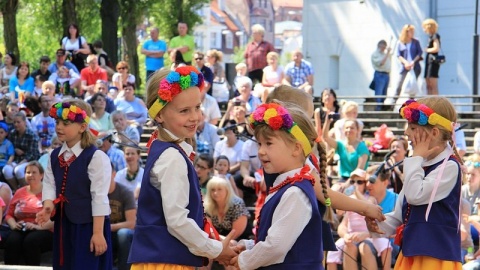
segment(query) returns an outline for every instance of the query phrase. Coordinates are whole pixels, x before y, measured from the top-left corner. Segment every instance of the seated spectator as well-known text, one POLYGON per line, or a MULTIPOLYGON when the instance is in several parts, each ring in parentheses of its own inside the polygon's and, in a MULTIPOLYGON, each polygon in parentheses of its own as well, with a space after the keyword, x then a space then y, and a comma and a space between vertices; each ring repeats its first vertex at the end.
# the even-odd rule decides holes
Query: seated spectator
POLYGON ((268 65, 263 70, 263 76, 261 84, 261 89, 263 90, 260 97, 263 103, 266 99, 269 93, 272 92, 275 87, 280 86, 284 78, 283 67, 279 65, 279 57, 278 53, 274 52, 269 52, 266 57, 268 65))
POLYGON ((220 139, 217 133, 217 127, 210 123, 205 120, 205 115, 202 109, 202 114, 199 120, 195 138, 197 147, 196 152, 198 153, 213 154, 215 145, 220 139))
POLYGON ((125 270, 130 269, 130 264, 127 263, 130 249, 133 238, 133 231, 135 226, 136 214, 136 206, 134 197, 132 191, 121 183, 118 183, 114 180, 115 176, 115 172, 112 164, 112 174, 108 196, 111 210, 110 219, 113 251, 114 257, 118 258, 117 265, 117 270, 125 270))
POLYGON ((122 151, 114 146, 113 135, 112 133, 108 132, 100 132, 98 135, 99 141, 97 141, 97 147, 101 150, 105 152, 110 159, 114 167, 115 172, 117 172, 125 168, 126 166, 126 162, 123 151, 122 151))
POLYGON ((114 129, 111 117, 109 113, 105 111, 106 105, 106 98, 104 94, 100 93, 96 93, 92 96, 91 101, 93 112, 91 116, 90 127, 100 132, 104 132, 109 131, 114 129))
POLYGON ((31 119, 31 123, 32 131, 40 138, 41 146, 41 150, 42 152, 49 147, 50 147, 52 138, 55 134, 55 130, 56 124, 55 119, 49 116, 49 112, 51 107, 54 103, 54 101, 51 97, 46 95, 42 95, 39 99, 41 109, 41 113, 37 114, 31 119))
MULTIPOLYGON (((205 86, 204 91, 201 91, 201 102, 202 100, 201 109, 202 109, 204 113, 205 121, 206 121, 214 125, 217 125, 221 117, 221 114, 219 106, 215 98, 214 99, 211 95, 207 94, 206 89, 207 89, 205 86)), ((203 66, 207 69, 209 69, 210 68, 203 66)))
POLYGON ((364 126, 363 122, 361 120, 357 119, 358 115, 358 105, 356 102, 350 101, 346 101, 348 102, 344 102, 341 106, 341 118, 335 122, 333 129, 333 134, 335 139, 340 140, 345 140, 345 137, 344 126, 347 119, 353 119, 357 121, 358 127, 359 128, 357 133, 359 137, 360 138, 361 138, 361 134, 364 126))
POLYGON ((262 103, 260 99, 252 95, 252 82, 250 78, 246 77, 240 77, 237 82, 238 84, 236 85, 239 92, 239 96, 235 97, 232 101, 241 101, 245 102, 246 106, 246 114, 248 115, 250 114, 262 103))
POLYGON ((389 147, 390 151, 395 151, 387 162, 386 168, 390 168, 395 165, 391 172, 390 183, 388 187, 392 189, 395 193, 399 194, 403 187, 404 176, 403 173, 403 164, 398 164, 403 161, 407 155, 408 151, 408 143, 407 139, 403 136, 395 136, 390 142, 389 147))
POLYGON ((462 250, 461 248, 462 256, 462 263, 465 263, 465 258, 467 254, 469 249, 474 250, 474 245, 471 232, 471 226, 469 220, 469 219, 471 215, 471 208, 472 208, 469 202, 464 198, 462 198, 460 202, 460 206, 461 210, 460 213, 463 217, 461 221, 460 228, 461 244, 462 250))
POLYGON ((82 87, 82 92, 77 94, 80 96, 87 97, 93 95, 96 82, 99 80, 107 81, 108 79, 107 72, 102 68, 98 64, 98 59, 96 55, 90 54, 87 58, 88 67, 82 69, 80 74, 82 87))
POLYGON ((138 144, 140 141, 140 135, 138 131, 135 127, 128 125, 127 118, 126 120, 126 115, 123 111, 115 110, 111 115, 111 119, 113 123, 115 129, 117 133, 116 139, 117 143, 118 141, 124 144, 130 144, 134 143, 138 144))
POLYGON ((364 141, 359 139, 359 126, 357 121, 353 119, 347 119, 344 123, 343 129, 344 127, 345 140, 331 138, 328 134, 328 129, 332 120, 326 115, 323 128, 323 139, 329 147, 333 148, 340 158, 339 161, 339 174, 340 178, 339 183, 345 183, 345 182, 356 168, 364 170, 368 167, 369 151, 364 141))
POLYGON ((42 56, 39 61, 40 66, 39 69, 36 70, 31 73, 32 77, 35 78, 38 76, 42 76, 40 77, 44 80, 42 81, 47 81, 49 78, 51 74, 51 73, 48 69, 49 66, 51 61, 49 57, 47 56, 42 56))
POLYGON ((98 63, 100 67, 106 70, 110 81, 110 79, 114 73, 114 70, 108 65, 112 64, 109 59, 108 55, 103 49, 103 44, 102 40, 97 40, 92 44, 94 49, 96 53, 98 59, 98 63))
POLYGON ((9 131, 8 139, 13 143, 15 151, 15 156, 13 162, 10 164, 5 165, 2 171, 5 178, 13 190, 26 185, 25 178, 25 168, 29 161, 37 160, 40 156, 39 147, 39 138, 31 129, 27 127, 25 114, 18 112, 14 118, 14 129, 9 131))
POLYGON ((19 104, 24 104, 26 97, 30 96, 34 94, 34 79, 30 75, 30 65, 26 62, 21 62, 16 72, 16 76, 10 79, 9 84, 9 91, 11 95, 11 100, 18 100, 19 104))
MULTIPOLYGON (((68 62, 67 57, 66 50, 61 48, 56 51, 56 61, 50 65, 48 69, 52 74, 56 72, 60 67, 65 66, 70 70, 73 70, 76 74, 80 75, 80 73, 76 66, 69 61, 68 62)), ((74 87, 76 86, 71 86, 74 87)))
POLYGON ((38 75, 34 76, 36 77, 32 76, 34 79, 34 97, 37 99, 41 96, 43 91, 42 88, 43 83, 46 81, 41 75, 38 75))
POLYGON ((54 149, 62 146, 62 141, 59 140, 56 134, 51 139, 51 143, 50 147, 46 149, 45 153, 42 155, 41 156, 38 161, 42 166, 44 170, 46 170, 48 162, 50 158, 50 154, 54 149))
POLYGON ((41 253, 52 250, 53 242, 53 222, 49 221, 41 226, 35 222, 36 215, 42 208, 42 183, 44 171, 41 165, 36 161, 30 161, 25 168, 25 178, 28 185, 17 190, 14 195, 10 203, 9 209, 5 219, 11 231, 5 242, 5 264, 10 265, 17 265, 22 264, 39 266, 41 262, 41 253))
POLYGON ((9 89, 9 82, 14 76, 15 78, 18 69, 16 65, 17 65, 17 63, 16 56, 12 53, 6 53, 4 57, 4 65, 0 70, 0 80, 1 86, 0 90, 2 94, 4 94, 8 93, 9 89))
POLYGON ((126 162, 127 166, 125 168, 118 171, 115 176, 115 181, 121 184, 131 191, 133 195, 135 189, 141 182, 143 178, 144 170, 140 165, 140 150, 136 148, 130 147, 124 147, 124 155, 126 162))
POLYGON ((55 86, 55 94, 61 98, 68 97, 75 97, 76 95, 74 87, 79 84, 80 80, 80 76, 71 69, 69 69, 65 66, 57 68, 59 69, 49 77, 49 81, 54 82, 55 86))
POLYGON ((227 156, 221 155, 216 158, 215 163, 215 172, 214 176, 225 179, 225 180, 229 182, 235 195, 238 196, 238 193, 236 185, 233 178, 232 174, 229 173, 230 166, 230 162, 227 156))
POLYGON ((460 158, 463 158, 467 151, 467 147, 465 138, 465 134, 463 130, 461 129, 456 129, 455 132, 455 142, 458 154, 459 154, 460 158))
POLYGON ((137 128, 140 134, 144 133, 143 132, 143 126, 147 119, 147 111, 145 103, 139 98, 135 96, 135 85, 129 83, 123 87, 125 94, 123 98, 114 100, 118 110, 125 112, 129 124, 137 128))
POLYGON ((208 181, 206 194, 204 204, 205 208, 205 212, 210 219, 220 235, 225 236, 229 234, 231 230, 235 230, 234 239, 248 239, 252 233, 248 225, 248 219, 250 215, 242 199, 235 195, 229 182, 224 179, 214 176, 208 181))
POLYGON ((236 174, 240 168, 240 157, 242 149, 244 142, 238 139, 236 133, 231 127, 237 123, 234 121, 229 121, 224 125, 225 133, 225 138, 220 141, 215 145, 214 152, 213 156, 215 160, 222 155, 227 156, 230 162, 230 167, 228 171, 232 174, 236 174))
MULTIPOLYGON (((212 93, 211 91, 211 87, 213 83, 214 76, 212 70, 208 67, 205 64, 205 56, 203 52, 196 51, 194 55, 195 65, 199 71, 203 73, 204 79, 204 89, 201 94, 208 94, 210 97, 212 93)), ((202 104, 203 102, 203 97, 202 99, 202 104)), ((212 98, 216 101, 213 97, 212 98)))
POLYGON ((314 73, 311 63, 303 59, 303 54, 298 49, 292 53, 292 62, 288 63, 285 67, 285 76, 283 82, 283 84, 289 85, 304 91, 312 95, 313 95, 314 73))
POLYGON ((239 79, 243 77, 247 76, 247 66, 246 64, 242 62, 243 63, 238 63, 235 67, 236 72, 236 76, 235 76, 233 85, 235 89, 234 94, 234 96, 238 96, 240 94, 238 91, 237 87, 239 79))
POLYGON ((112 85, 116 87, 119 93, 120 98, 124 96, 123 86, 128 84, 135 84, 136 79, 134 75, 129 73, 129 66, 128 62, 124 61, 119 61, 116 66, 117 72, 113 74, 112 81, 112 85))
MULTIPOLYGON (((106 104, 105 111, 111 114, 112 112, 116 110, 116 106, 113 99, 109 96, 109 91, 108 81, 98 80, 95 84, 94 93, 101 93, 105 96, 106 104)), ((92 96, 85 97, 85 101, 92 105, 92 101, 91 100, 92 96)))
MULTIPOLYGON (((322 91, 320 104, 320 108, 315 109, 314 116, 317 133, 321 136, 323 133, 323 127, 322 122, 327 114, 331 114, 332 113, 336 114, 340 112, 340 107, 338 103, 336 94, 334 90, 330 88, 326 88, 322 91)), ((338 120, 333 119, 329 128, 330 131, 333 128, 335 123, 338 120)))
POLYGON ((235 100, 233 99, 229 101, 226 113, 220 122, 218 126, 224 126, 227 121, 233 121, 239 124, 235 128, 236 133, 238 137, 242 138, 242 140, 246 139, 251 137, 252 135, 247 132, 246 126, 248 125, 247 121, 246 104, 243 100, 235 100))
MULTIPOLYGON (((245 202, 249 207, 255 200, 256 195, 255 184, 257 183, 257 179, 255 178, 255 174, 261 167, 261 163, 258 157, 258 145, 254 137, 251 139, 245 141, 242 147, 241 157, 240 174, 238 174, 234 177, 237 188, 239 195, 245 202)), ((247 125, 247 131, 249 128, 247 125)))
POLYGON ((202 197, 206 195, 206 187, 208 182, 211 178, 213 175, 214 160, 211 154, 200 154, 196 159, 194 163, 195 170, 199 179, 201 190, 202 197))
POLYGON ((472 215, 478 215, 478 210, 476 202, 480 197, 480 154, 474 154, 466 158, 465 165, 466 166, 465 179, 464 177, 465 183, 461 189, 461 196, 468 201, 470 206, 472 207, 471 210, 472 215))
MULTIPOLYGON (((0 170, 2 170, 4 166, 8 164, 12 164, 13 161, 15 156, 14 157, 15 152, 14 147, 11 141, 7 139, 7 134, 8 136, 9 130, 7 124, 3 122, 0 122, 0 170)), ((2 181, 6 180, 4 178, 2 174, 2 181)))

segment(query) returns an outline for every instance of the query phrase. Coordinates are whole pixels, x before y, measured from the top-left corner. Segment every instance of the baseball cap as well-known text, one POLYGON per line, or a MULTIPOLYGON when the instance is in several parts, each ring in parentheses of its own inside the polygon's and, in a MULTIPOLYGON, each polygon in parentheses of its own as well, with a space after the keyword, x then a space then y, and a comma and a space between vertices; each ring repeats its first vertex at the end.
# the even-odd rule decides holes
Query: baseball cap
POLYGON ((362 178, 365 178, 366 177, 366 173, 365 170, 359 169, 358 168, 356 169, 355 170, 351 172, 350 177, 353 177, 354 175, 358 176, 362 178))
POLYGON ((64 56, 66 54, 66 50, 61 48, 57 50, 56 53, 57 56, 64 56))

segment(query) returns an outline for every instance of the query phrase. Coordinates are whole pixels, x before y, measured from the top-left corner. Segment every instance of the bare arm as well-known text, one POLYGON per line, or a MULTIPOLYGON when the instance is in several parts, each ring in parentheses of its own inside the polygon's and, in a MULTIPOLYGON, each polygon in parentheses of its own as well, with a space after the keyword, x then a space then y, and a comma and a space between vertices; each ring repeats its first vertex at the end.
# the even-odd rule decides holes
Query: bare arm
POLYGON ((358 158, 358 162, 357 167, 358 168, 363 170, 365 167, 366 163, 368 159, 368 156, 369 155, 365 154, 363 155, 358 158))
POLYGON ((238 238, 245 230, 247 225, 247 220, 248 222, 247 216, 243 215, 236 220, 232 222, 232 230, 236 231, 235 232, 233 236, 234 239, 238 238))
POLYGON ((328 145, 330 147, 336 150, 337 148, 337 141, 329 136, 328 133, 331 121, 331 120, 328 116, 328 114, 326 114, 325 121, 323 125, 323 127, 322 136, 324 140, 328 145))
POLYGON ((113 232, 117 231, 122 228, 134 229, 135 225, 136 217, 136 209, 125 210, 125 216, 126 220, 124 222, 114 223, 116 224, 111 224, 111 231, 113 232))

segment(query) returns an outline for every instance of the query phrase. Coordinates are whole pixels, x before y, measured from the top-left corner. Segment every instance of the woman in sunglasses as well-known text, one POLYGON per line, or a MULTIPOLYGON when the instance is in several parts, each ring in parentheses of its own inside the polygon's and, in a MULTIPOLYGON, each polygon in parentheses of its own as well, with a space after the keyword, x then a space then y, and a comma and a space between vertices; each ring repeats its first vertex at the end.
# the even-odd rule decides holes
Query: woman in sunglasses
POLYGON ((134 75, 130 74, 129 71, 129 66, 127 62, 125 61, 121 61, 117 63, 116 68, 117 72, 113 74, 112 81, 113 86, 117 87, 119 93, 119 97, 123 97, 124 93, 123 89, 123 85, 126 85, 127 83, 134 84, 136 80, 134 75))

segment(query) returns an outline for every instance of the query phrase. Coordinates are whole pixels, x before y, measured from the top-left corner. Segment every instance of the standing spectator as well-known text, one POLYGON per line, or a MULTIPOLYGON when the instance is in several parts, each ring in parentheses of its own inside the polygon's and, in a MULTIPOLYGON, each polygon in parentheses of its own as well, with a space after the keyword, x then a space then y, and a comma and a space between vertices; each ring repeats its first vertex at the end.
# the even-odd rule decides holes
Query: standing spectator
POLYGON ((42 194, 44 170, 40 164, 36 161, 31 161, 25 168, 26 181, 28 185, 16 191, 11 201, 5 221, 12 230, 5 242, 5 264, 10 265, 17 265, 22 263, 22 258, 26 265, 34 265, 39 266, 41 262, 41 253, 52 250, 53 240, 53 222, 49 221, 41 226, 35 221, 36 215, 42 208, 42 194))
POLYGON ((39 61, 40 65, 39 69, 36 70, 30 75, 34 78, 36 78, 38 74, 39 75, 45 80, 43 81, 47 81, 52 73, 48 70, 51 60, 50 59, 48 56, 42 56, 39 61))
POLYGON ((314 77, 313 79, 314 72, 311 63, 303 59, 303 55, 301 51, 297 50, 292 53, 292 62, 288 63, 285 68, 285 77, 283 83, 290 86, 293 86, 306 92, 313 95, 313 89, 314 77))
POLYGON ((211 87, 213 83, 214 77, 213 73, 211 69, 205 65, 205 56, 203 52, 196 51, 194 55, 194 59, 196 64, 197 69, 203 74, 204 78, 204 91, 201 92, 208 92, 209 95, 211 95, 211 87))
POLYGON ((441 47, 440 35, 437 33, 438 25, 435 20, 430 18, 423 21, 422 26, 424 31, 429 37, 429 41, 428 46, 425 50, 427 54, 425 61, 425 76, 427 91, 427 95, 438 95, 438 81, 440 64, 434 61, 436 57, 437 57, 441 47))
MULTIPOLYGON (((374 89, 376 97, 377 96, 386 96, 390 78, 389 74, 391 69, 391 49, 389 46, 387 49, 387 44, 385 40, 380 40, 377 45, 377 50, 372 54, 371 59, 372 64, 375 71, 373 80, 374 82, 374 89)), ((376 106, 376 111, 380 111, 383 109, 383 105, 385 98, 381 97, 376 98, 377 105, 376 106)))
POLYGON ((181 52, 184 60, 187 65, 191 65, 192 63, 193 54, 195 47, 195 42, 193 36, 187 34, 188 30, 188 25, 184 22, 179 22, 177 29, 179 35, 174 37, 170 40, 169 52, 172 50, 177 50, 181 52))
POLYGON ((45 95, 41 95, 39 98, 40 108, 41 106, 41 112, 33 117, 31 120, 32 131, 40 138, 42 152, 49 148, 52 143, 52 139, 55 134, 55 128, 56 124, 55 119, 49 116, 50 109, 54 102, 54 99, 50 96, 45 95))
MULTIPOLYGON (((150 32, 151 39, 146 41, 143 45, 141 51, 146 57, 145 63, 146 67, 146 75, 147 79, 156 71, 164 67, 164 54, 167 50, 167 45, 165 41, 159 39, 159 28, 153 28, 150 32)), ((119 67, 117 63, 117 71, 119 67)))
POLYGON ((99 140, 101 141, 101 145, 99 146, 97 145, 99 149, 106 153, 110 160, 113 165, 114 169, 115 172, 119 171, 125 168, 126 166, 126 162, 123 151, 117 148, 113 145, 113 133, 101 132, 98 135, 99 140))
POLYGON ((2 88, 1 88, 3 93, 4 93, 8 92, 9 86, 9 82, 11 78, 15 77, 17 72, 16 59, 15 55, 12 53, 6 53, 4 59, 4 65, 5 66, 0 69, 0 80, 2 88))
POLYGON ((19 111, 14 117, 14 129, 10 131, 8 138, 13 144, 15 149, 15 155, 14 162, 5 166, 2 171, 5 178, 12 188, 14 191, 20 186, 25 186, 25 168, 29 161, 37 160, 40 156, 39 149, 39 137, 29 128, 27 128, 27 120, 25 114, 19 111))
POLYGON ((72 62, 76 67, 78 71, 80 71, 85 68, 85 57, 92 53, 88 44, 85 38, 80 35, 79 27, 75 24, 70 24, 68 27, 68 34, 61 41, 62 49, 63 49, 69 52, 72 58, 72 62))
POLYGON ((264 27, 259 24, 256 24, 251 27, 252 33, 252 41, 247 44, 244 55, 246 62, 248 70, 248 75, 253 83, 261 83, 263 76, 263 70, 267 65, 267 59, 266 57, 269 52, 275 51, 273 45, 263 39, 265 30, 264 27))
POLYGON ((119 61, 116 66, 117 72, 113 75, 112 80, 112 85, 116 87, 117 87, 118 91, 119 92, 117 96, 123 97, 124 96, 123 85, 124 85, 128 84, 126 83, 135 84, 136 79, 134 75, 129 73, 129 67, 128 62, 124 61, 119 61))
POLYGON ((112 175, 108 195, 111 212, 110 214, 111 234, 112 236, 111 241, 113 248, 113 255, 118 258, 117 265, 117 270, 126 270, 131 268, 127 261, 133 237, 133 230, 135 225, 136 215, 136 205, 133 193, 131 190, 122 184, 115 181, 115 172, 112 167, 112 175))
POLYGON ((107 81, 108 79, 107 72, 102 68, 98 64, 98 59, 96 55, 92 54, 87 57, 88 67, 82 70, 81 73, 82 92, 78 94, 81 96, 85 95, 86 96, 90 96, 94 94, 95 83, 99 80, 107 81))
POLYGON ((401 92, 403 83, 409 71, 413 68, 416 77, 418 78, 421 72, 420 61, 422 58, 422 49, 419 41, 414 38, 415 28, 412 24, 407 24, 402 28, 399 39, 399 43, 398 47, 397 56, 402 65, 400 76, 396 91, 395 98, 399 96, 401 92))

